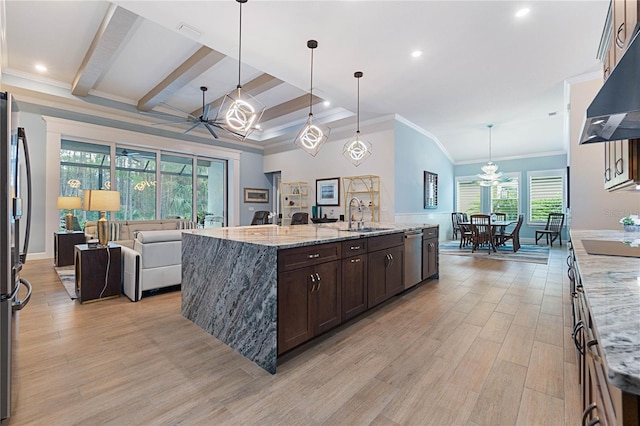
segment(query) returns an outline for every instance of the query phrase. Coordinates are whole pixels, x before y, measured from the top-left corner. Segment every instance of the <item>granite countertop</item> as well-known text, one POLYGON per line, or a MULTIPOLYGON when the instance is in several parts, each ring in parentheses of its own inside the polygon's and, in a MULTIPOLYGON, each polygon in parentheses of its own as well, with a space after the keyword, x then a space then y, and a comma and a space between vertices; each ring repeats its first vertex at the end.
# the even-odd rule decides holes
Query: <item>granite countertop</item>
POLYGON ((192 234, 268 246, 275 246, 279 248, 290 248, 368 237, 433 227, 438 225, 422 224, 372 223, 366 222, 365 227, 379 228, 372 232, 349 231, 347 222, 329 223, 287 226, 269 225, 262 225, 220 228, 209 228, 193 230, 192 234))
POLYGON ((640 395, 640 258, 598 255, 590 255, 585 250, 581 240, 631 241, 640 238, 638 232, 634 235, 620 231, 602 230, 598 231, 580 230, 571 230, 571 241, 574 249, 583 286, 598 338, 598 343, 604 354, 604 360, 610 383, 626 392, 640 395))

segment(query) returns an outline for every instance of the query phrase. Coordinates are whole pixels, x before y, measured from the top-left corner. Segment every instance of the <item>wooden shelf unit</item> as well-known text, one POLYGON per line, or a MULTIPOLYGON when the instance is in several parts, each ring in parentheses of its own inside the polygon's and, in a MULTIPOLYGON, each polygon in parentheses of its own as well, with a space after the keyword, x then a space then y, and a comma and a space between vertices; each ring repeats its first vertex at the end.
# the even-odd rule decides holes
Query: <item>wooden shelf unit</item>
POLYGON ((374 222, 380 222, 380 209, 381 205, 380 196, 380 177, 375 175, 361 175, 361 176, 342 177, 344 200, 344 210, 345 220, 348 220, 349 201, 355 196, 362 201, 365 207, 364 214, 364 220, 374 222))
POLYGON ((297 212, 304 212, 309 213, 309 186, 308 182, 280 182, 280 189, 282 221, 281 225, 290 225, 292 215, 297 212))

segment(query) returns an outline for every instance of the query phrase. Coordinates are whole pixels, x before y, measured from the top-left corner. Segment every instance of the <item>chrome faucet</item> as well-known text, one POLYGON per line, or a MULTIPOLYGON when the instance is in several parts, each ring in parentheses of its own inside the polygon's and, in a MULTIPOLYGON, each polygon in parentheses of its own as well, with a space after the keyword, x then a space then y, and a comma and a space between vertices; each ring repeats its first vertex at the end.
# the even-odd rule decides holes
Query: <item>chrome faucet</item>
POLYGON ((356 229, 362 229, 364 222, 364 218, 363 205, 361 200, 356 197, 352 197, 349 202, 348 209, 348 229, 351 230, 353 225, 352 214, 352 210, 353 201, 355 200, 357 204, 358 209, 361 213, 361 217, 359 221, 356 222, 356 229))

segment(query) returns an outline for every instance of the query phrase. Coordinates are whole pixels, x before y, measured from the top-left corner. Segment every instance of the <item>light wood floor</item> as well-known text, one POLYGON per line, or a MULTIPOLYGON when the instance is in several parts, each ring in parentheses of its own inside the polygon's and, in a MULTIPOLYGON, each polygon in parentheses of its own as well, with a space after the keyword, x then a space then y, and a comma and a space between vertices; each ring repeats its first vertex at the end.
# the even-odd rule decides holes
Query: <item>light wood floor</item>
POLYGON ((125 297, 84 305, 69 300, 49 261, 29 261, 23 274, 35 287, 31 302, 19 315, 18 365, 16 383, 19 395, 10 425, 138 424, 179 425, 247 424, 408 425, 419 424, 446 425, 578 425, 580 420, 579 394, 574 350, 570 338, 570 314, 564 249, 553 248, 549 266, 441 255, 439 280, 426 283, 282 360, 273 377, 180 316, 180 293, 155 295, 133 304, 125 297))

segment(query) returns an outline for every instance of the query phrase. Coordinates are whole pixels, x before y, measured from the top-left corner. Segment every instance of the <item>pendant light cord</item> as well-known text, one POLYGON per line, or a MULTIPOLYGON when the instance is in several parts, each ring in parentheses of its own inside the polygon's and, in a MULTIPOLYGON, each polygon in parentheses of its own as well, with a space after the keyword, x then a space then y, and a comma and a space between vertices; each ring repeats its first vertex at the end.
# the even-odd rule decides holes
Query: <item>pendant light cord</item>
POLYGON ((313 59, 314 55, 313 54, 314 48, 311 48, 311 63, 310 82, 311 86, 310 87, 310 110, 309 114, 311 117, 312 113, 313 97, 312 91, 313 93, 313 59))
POLYGON ((489 129, 489 162, 492 162, 492 129, 493 125, 491 124, 488 125, 489 129))
POLYGON ((237 88, 240 89, 241 87, 241 59, 242 37, 242 2, 240 2, 239 23, 239 47, 238 68, 238 83, 237 88))
POLYGON ((359 110, 360 106, 359 93, 359 84, 360 78, 362 73, 360 73, 360 77, 358 77, 358 73, 355 74, 355 75, 357 79, 357 131, 358 135, 360 133, 359 126, 359 110))

